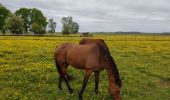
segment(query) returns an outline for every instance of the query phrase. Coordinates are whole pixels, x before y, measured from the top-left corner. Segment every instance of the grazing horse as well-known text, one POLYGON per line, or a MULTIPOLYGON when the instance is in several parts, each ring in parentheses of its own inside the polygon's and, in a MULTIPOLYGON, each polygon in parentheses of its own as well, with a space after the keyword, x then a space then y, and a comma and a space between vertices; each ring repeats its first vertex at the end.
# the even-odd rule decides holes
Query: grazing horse
MULTIPOLYGON (((110 52, 106 44, 103 39, 94 39, 88 38, 84 38, 80 40, 79 44, 83 45, 84 44, 98 43, 100 46, 100 47, 104 49, 108 56, 110 55, 110 52)), ((121 84, 121 80, 119 76, 119 72, 117 68, 117 66, 113 58, 114 66, 114 71, 115 81, 118 86, 121 87, 122 83, 121 84)), ((96 82, 95 83, 96 88, 95 89, 96 93, 98 90, 98 85, 99 79, 97 78, 96 82)), ((99 73, 95 73, 95 75, 96 77, 99 77, 99 73)))
MULTIPOLYGON (((68 65, 70 65, 74 67, 74 68, 81 69, 85 70, 84 81, 83 79, 82 87, 79 93, 79 99, 82 100, 82 98, 83 92, 87 84, 88 80, 92 73, 93 72, 98 75, 94 75, 98 78, 99 76, 99 71, 103 70, 104 68, 107 72, 108 77, 109 81, 108 88, 110 94, 113 99, 117 100, 121 100, 120 91, 119 87, 116 83, 115 75, 114 72, 115 68, 115 64, 112 57, 106 53, 106 51, 101 47, 99 43, 94 43, 81 45, 72 43, 66 43, 62 44, 56 48, 54 56, 55 56, 55 60, 58 71, 60 77, 58 86, 61 91, 62 89, 61 84, 63 78, 71 94, 73 91, 68 82, 67 77, 67 69, 68 65)), ((97 78, 96 80, 98 80, 97 78)))

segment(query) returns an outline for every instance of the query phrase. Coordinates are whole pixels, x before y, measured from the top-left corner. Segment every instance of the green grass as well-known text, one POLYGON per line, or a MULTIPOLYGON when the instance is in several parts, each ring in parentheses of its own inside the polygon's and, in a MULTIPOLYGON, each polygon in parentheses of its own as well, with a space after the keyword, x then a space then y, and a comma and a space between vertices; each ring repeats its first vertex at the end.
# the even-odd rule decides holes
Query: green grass
MULTIPOLYGON (((78 100, 78 93, 81 87, 84 72, 80 70, 69 67, 68 74, 73 76, 76 78, 69 82, 71 86, 74 90, 74 94, 69 94, 65 83, 63 83, 63 90, 61 91, 57 88, 58 80, 58 76, 56 66, 55 68, 53 53, 56 46, 62 43, 67 42, 73 42, 77 43, 82 38, 78 37, 46 37, 42 36, 38 37, 24 36, 1 36, 0 39, 0 100, 18 99, 49 100, 78 100)), ((112 55, 115 59, 119 69, 120 75, 123 79, 123 85, 121 89, 121 95, 123 100, 170 100, 170 36, 151 36, 117 35, 96 35, 92 38, 103 38, 106 42, 109 48, 112 55)), ((87 86, 83 96, 85 100, 107 100, 111 99, 109 94, 107 88, 108 79, 105 70, 100 75, 99 94, 95 96, 94 87, 94 74, 90 79, 87 86)))

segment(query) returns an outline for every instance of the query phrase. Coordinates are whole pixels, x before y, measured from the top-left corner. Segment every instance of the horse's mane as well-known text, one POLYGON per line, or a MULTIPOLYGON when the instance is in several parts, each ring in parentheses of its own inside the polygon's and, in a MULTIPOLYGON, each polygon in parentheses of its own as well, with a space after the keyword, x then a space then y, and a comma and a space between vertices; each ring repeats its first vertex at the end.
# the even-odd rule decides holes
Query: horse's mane
POLYGON ((109 59, 113 66, 113 71, 115 78, 116 83, 120 88, 122 86, 121 79, 120 78, 118 69, 116 64, 112 56, 110 56, 109 59))

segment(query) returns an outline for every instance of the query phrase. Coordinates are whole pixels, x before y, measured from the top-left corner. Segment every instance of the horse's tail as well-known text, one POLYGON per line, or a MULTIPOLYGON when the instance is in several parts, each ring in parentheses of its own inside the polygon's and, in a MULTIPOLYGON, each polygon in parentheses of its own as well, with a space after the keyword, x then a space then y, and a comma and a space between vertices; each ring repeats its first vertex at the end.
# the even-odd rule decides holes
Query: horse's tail
POLYGON ((61 67, 59 64, 57 60, 57 56, 55 52, 54 56, 55 60, 55 64, 57 69, 60 76, 61 77, 63 77, 63 75, 61 67))
MULTIPOLYGON (((54 56, 55 60, 55 64, 57 69, 60 76, 61 77, 62 77, 63 79, 64 75, 62 71, 61 67, 58 62, 57 59, 57 55, 55 54, 54 56)), ((67 74, 67 80, 73 80, 75 78, 67 74)))

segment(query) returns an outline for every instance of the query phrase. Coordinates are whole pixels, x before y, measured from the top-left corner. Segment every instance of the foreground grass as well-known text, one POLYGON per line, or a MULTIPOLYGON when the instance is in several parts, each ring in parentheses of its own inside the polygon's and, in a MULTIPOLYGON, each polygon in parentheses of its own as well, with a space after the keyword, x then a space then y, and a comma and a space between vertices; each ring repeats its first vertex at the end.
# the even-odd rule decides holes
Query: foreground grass
MULTIPOLYGON (((54 48, 58 45, 65 42, 73 42, 78 43, 81 37, 22 37, 24 36, 18 37, 2 36, 0 39, 0 99, 31 99, 35 100, 37 99, 44 100, 48 99, 65 100, 74 100, 78 99, 77 95, 80 89, 83 78, 83 71, 79 70, 69 67, 68 73, 76 78, 70 82, 71 87, 75 90, 73 94, 69 94, 64 82, 63 86, 63 90, 61 91, 57 88, 58 80, 58 76, 57 71, 54 64, 54 60, 53 56, 54 48)), ((118 66, 119 72, 120 70, 120 75, 123 79, 123 85, 121 89, 122 96, 123 100, 169 100, 170 98, 170 36, 149 36, 117 35, 109 35, 103 36, 97 35, 92 38, 103 38, 106 42, 109 47, 111 53, 114 57, 118 66)), ((100 91, 98 95, 95 95, 94 88, 94 76, 91 77, 87 87, 83 95, 85 100, 106 100, 111 99, 107 89, 107 85, 108 79, 104 70, 100 75, 99 91, 100 91)))

